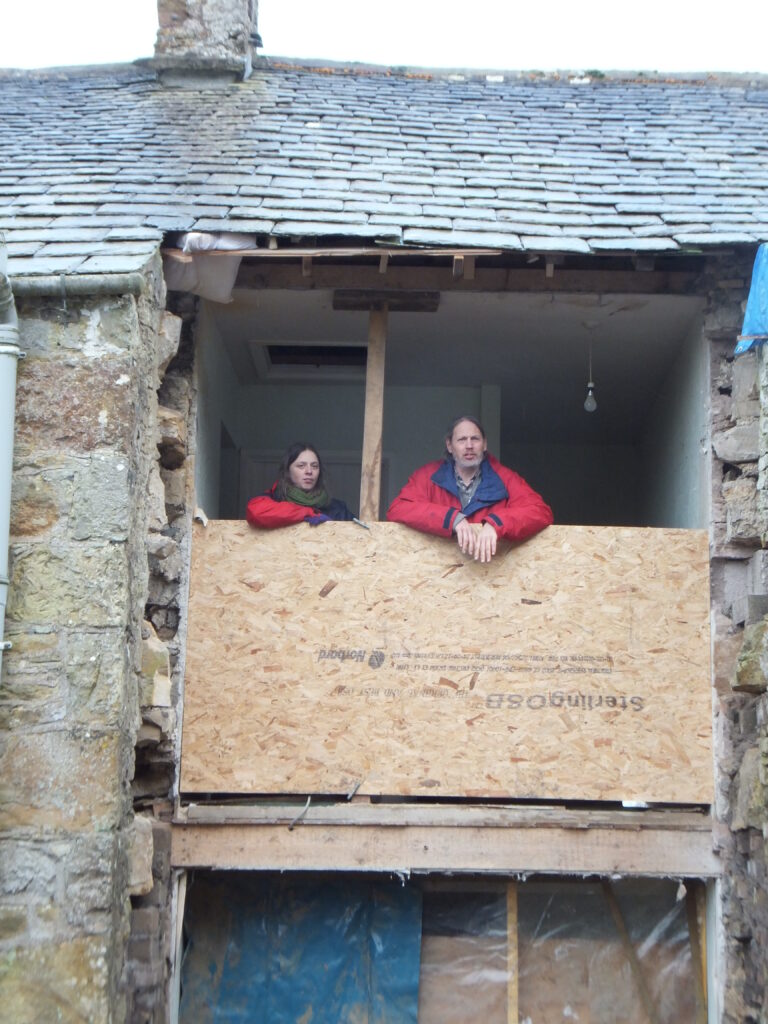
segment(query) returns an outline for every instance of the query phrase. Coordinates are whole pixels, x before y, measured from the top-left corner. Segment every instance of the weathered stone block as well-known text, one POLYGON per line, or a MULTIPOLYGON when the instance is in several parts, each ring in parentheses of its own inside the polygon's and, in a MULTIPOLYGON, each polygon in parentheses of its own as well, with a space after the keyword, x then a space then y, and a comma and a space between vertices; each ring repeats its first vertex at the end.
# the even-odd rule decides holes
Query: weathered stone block
POLYGON ((0 893, 5 897, 22 897, 28 901, 41 901, 48 902, 54 899, 57 893, 62 858, 66 856, 70 846, 64 843, 50 845, 7 837, 0 844, 2 870, 0 874, 0 893))
MULTIPOLYGON (((11 514, 11 537, 30 537, 37 536, 47 531, 56 524, 64 510, 62 487, 57 487, 42 472, 30 473, 17 472, 13 478, 11 514)), ((66 484, 66 490, 71 494, 73 475, 69 475, 66 484)))
POLYGON ((149 567, 152 574, 157 575, 167 581, 172 582, 178 581, 182 574, 182 561, 178 543, 171 538, 160 534, 153 533, 148 536, 147 545, 149 560, 149 567))
POLYGON ((60 1022, 68 1024, 85 1021, 98 1022, 114 1019, 110 1006, 109 971, 110 948, 104 939, 93 937, 64 940, 54 945, 28 948, 17 946, 0 954, 0 988, 3 994, 2 1013, 4 1019, 15 1024, 38 1024, 42 1022, 60 1022))
POLYGON ((144 895, 152 889, 153 883, 152 871, 153 851, 153 835, 151 819, 139 816, 135 816, 129 838, 128 858, 129 868, 127 885, 129 894, 133 896, 144 895))
POLYGON ((754 400, 759 400, 759 383, 757 353, 753 350, 734 359, 732 365, 732 395, 734 402, 744 402, 754 400))
POLYGON ((131 931, 133 935, 140 936, 151 935, 157 933, 160 925, 160 913, 158 908, 154 906, 137 906, 133 911, 131 918, 131 931))
POLYGON ((754 553, 750 560, 749 565, 748 588, 750 593, 757 594, 768 594, 768 551, 762 550, 754 553))
POLYGON ((159 533, 168 526, 168 518, 165 506, 165 486, 160 473, 160 469, 158 463, 153 463, 150 468, 147 485, 147 496, 148 526, 149 530, 159 533))
POLYGON ((22 305, 19 323, 21 346, 28 356, 59 359, 63 353, 91 359, 128 350, 138 336, 138 323, 135 301, 131 296, 124 296, 78 302, 70 297, 65 310, 61 302, 54 304, 51 300, 25 301, 22 305))
POLYGON ((114 541, 124 541, 128 535, 129 517, 126 512, 131 506, 129 490, 129 466, 125 457, 94 454, 77 475, 72 503, 72 535, 76 540, 99 539, 114 541))
POLYGON ((17 408, 15 443, 18 452, 62 451, 88 453, 99 447, 112 447, 126 454, 132 451, 135 427, 133 364, 130 359, 104 358, 97 362, 84 364, 38 359, 24 359, 19 371, 17 390, 17 408))
POLYGON ((732 621, 720 612, 716 612, 712 619, 714 675, 715 688, 720 695, 730 692, 735 673, 738 656, 742 646, 743 638, 743 631, 734 627, 732 621))
POLYGON ((114 827, 120 817, 122 796, 121 775, 121 745, 125 739, 118 733, 101 734, 83 730, 11 735, 0 755, 0 818, 5 828, 32 827, 39 829, 58 828, 72 830, 86 829, 90 830, 114 827))
POLYGON ((751 748, 746 751, 735 781, 736 790, 731 827, 735 831, 751 828, 761 830, 765 816, 765 792, 759 777, 760 754, 758 748, 751 748))
POLYGON ((169 651, 164 642, 159 639, 150 623, 145 622, 144 626, 148 631, 149 635, 142 639, 142 649, 141 672, 142 676, 150 680, 154 678, 156 674, 170 675, 170 668, 169 651))
POLYGON ((731 617, 735 623, 740 624, 750 625, 760 621, 768 614, 768 595, 757 595, 749 594, 736 599, 733 603, 731 617))
POLYGON ((759 421, 756 419, 751 422, 740 424, 725 430, 715 433, 712 438, 712 444, 717 457, 723 461, 731 463, 740 463, 757 461, 759 453, 759 421))
POLYGON ((757 506, 757 492, 754 478, 742 476, 734 480, 723 482, 722 492, 726 510, 726 541, 747 541, 759 543, 763 532, 762 519, 757 506))
POLYGON ((0 908, 0 943, 7 943, 8 940, 19 937, 25 933, 27 929, 27 915, 25 909, 21 907, 17 909, 8 906, 0 908))
POLYGON ((185 468, 167 470, 161 467, 160 474, 165 486, 165 506, 168 519, 172 521, 184 513, 186 506, 187 472, 185 468))
POLYGON ((733 688, 737 690, 751 692, 764 692, 768 684, 768 620, 764 619, 759 622, 745 627, 742 647, 738 657, 733 688))
POLYGON ((52 626, 103 626, 123 624, 127 621, 129 601, 126 555, 123 546, 110 544, 88 545, 81 544, 46 546, 35 544, 15 544, 11 550, 11 583, 7 613, 9 622, 37 623, 52 626))
POLYGON ((182 465, 187 455, 187 427, 185 418, 180 412, 161 406, 157 410, 158 430, 158 438, 157 445, 161 453, 162 465, 169 469, 175 469, 182 465))
POLYGON ((157 335, 157 365, 159 373, 163 374, 178 350, 183 320, 167 311, 162 311, 160 326, 157 335))

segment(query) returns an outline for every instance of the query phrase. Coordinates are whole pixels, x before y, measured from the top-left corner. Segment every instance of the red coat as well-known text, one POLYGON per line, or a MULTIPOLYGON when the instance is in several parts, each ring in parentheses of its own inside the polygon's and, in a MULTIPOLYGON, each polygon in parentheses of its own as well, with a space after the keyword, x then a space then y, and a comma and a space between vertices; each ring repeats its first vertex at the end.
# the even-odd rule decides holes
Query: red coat
POLYGON ((261 528, 273 528, 282 527, 302 522, 312 515, 324 514, 333 520, 352 520, 352 514, 344 502, 339 499, 332 499, 326 509, 315 509, 286 500, 280 500, 274 496, 276 485, 267 493, 257 496, 249 500, 246 511, 246 518, 250 525, 261 528))
MULTIPOLYGON (((520 541, 537 533, 553 522, 551 508, 520 476, 489 455, 483 461, 481 481, 471 502, 463 512, 471 523, 491 522, 500 537, 513 541, 520 541)), ((415 472, 392 503, 387 513, 387 520, 401 523, 424 532, 447 537, 452 535, 456 514, 462 511, 452 464, 445 460, 428 463, 415 472)))

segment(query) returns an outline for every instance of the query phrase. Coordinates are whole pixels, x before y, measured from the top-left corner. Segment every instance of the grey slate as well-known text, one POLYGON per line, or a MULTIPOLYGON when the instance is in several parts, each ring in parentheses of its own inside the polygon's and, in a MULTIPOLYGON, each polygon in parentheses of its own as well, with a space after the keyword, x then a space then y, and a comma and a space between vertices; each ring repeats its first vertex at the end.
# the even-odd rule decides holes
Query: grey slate
POLYGON ((223 88, 165 89, 148 69, 125 66, 0 73, 0 229, 8 236, 13 273, 128 272, 170 232, 231 230, 295 238, 339 236, 346 244, 395 241, 410 245, 522 248, 545 252, 638 252, 755 244, 765 236, 768 219, 768 78, 757 76, 627 80, 620 78, 573 84, 556 76, 508 75, 491 83, 483 76, 344 68, 325 70, 259 61, 248 81, 223 88), (106 252, 106 238, 126 243, 106 252))

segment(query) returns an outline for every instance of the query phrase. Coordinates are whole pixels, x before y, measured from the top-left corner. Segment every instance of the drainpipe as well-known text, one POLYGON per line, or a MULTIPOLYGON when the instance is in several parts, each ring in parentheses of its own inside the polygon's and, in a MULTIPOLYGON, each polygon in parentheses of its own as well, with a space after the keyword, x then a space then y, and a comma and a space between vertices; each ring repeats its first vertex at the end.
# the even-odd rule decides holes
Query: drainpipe
POLYGON ((3 239, 0 234, 0 673, 2 669, 2 653, 11 647, 11 643, 4 640, 5 611, 9 586, 9 544, 11 489, 17 363, 20 357, 18 323, 14 299, 9 279, 6 273, 6 251, 3 239))

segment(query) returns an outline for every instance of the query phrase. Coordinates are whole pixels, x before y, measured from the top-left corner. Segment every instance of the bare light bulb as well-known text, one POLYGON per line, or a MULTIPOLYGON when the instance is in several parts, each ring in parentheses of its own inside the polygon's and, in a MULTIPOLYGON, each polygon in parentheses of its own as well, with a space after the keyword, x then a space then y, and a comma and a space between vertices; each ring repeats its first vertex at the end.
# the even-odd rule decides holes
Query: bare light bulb
POLYGON ((587 394, 583 408, 589 413, 594 412, 597 408, 597 402, 594 396, 594 382, 590 380, 587 385, 587 394))

